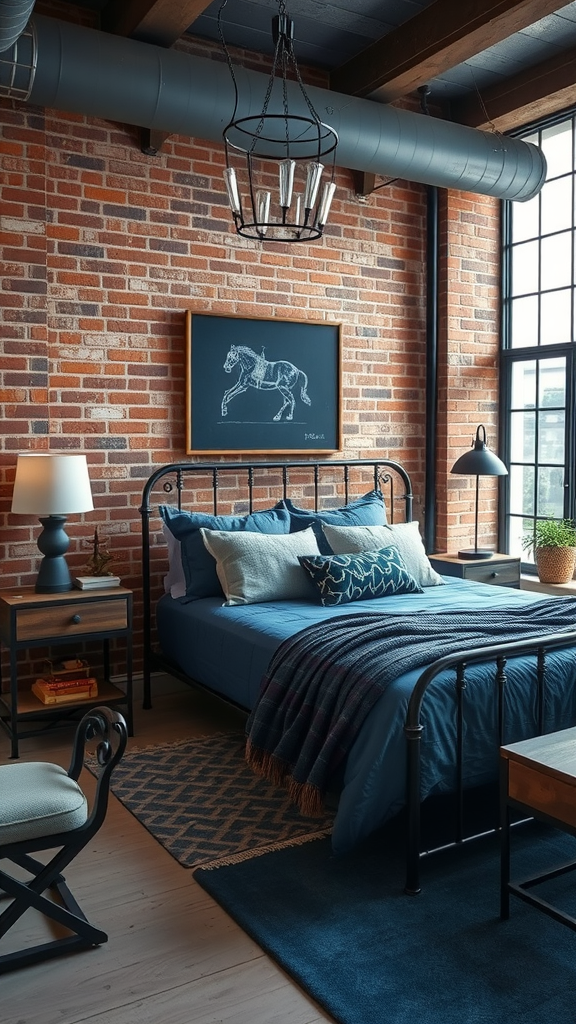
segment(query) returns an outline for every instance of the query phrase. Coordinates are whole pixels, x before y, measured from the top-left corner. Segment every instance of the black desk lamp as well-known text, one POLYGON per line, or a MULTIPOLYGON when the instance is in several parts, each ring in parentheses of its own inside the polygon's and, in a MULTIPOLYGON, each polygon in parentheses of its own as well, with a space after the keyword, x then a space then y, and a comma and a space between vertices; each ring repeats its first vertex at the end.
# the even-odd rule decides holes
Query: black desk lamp
POLYGON ((472 449, 459 457, 451 469, 451 473, 466 476, 472 475, 476 477, 475 514, 475 528, 474 549, 459 551, 458 557, 464 559, 479 559, 491 557, 494 552, 489 550, 478 548, 478 522, 479 476, 501 476, 508 475, 508 471, 504 464, 486 445, 486 432, 483 425, 479 425, 476 432, 476 436, 472 449))

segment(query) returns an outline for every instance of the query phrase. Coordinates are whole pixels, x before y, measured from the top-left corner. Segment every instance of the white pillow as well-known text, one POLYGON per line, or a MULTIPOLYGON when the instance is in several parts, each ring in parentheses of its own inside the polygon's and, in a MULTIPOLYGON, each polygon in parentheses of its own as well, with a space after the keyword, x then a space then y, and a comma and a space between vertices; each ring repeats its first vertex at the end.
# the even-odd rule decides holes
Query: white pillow
POLYGON ((166 524, 163 524, 162 530, 168 549, 168 572, 164 578, 164 587, 165 593, 170 593, 171 597, 176 598, 184 597, 186 593, 186 585, 181 556, 181 544, 180 540, 176 538, 166 524))
POLYGON ((225 605, 233 605, 292 599, 310 599, 313 595, 313 587, 306 572, 297 559, 299 555, 320 555, 317 542, 312 528, 285 535, 270 535, 244 532, 215 531, 203 528, 200 532, 206 547, 216 560, 217 574, 226 598, 225 605))
POLYGON ((407 569, 421 587, 444 585, 444 580, 432 567, 426 554, 419 530, 418 523, 414 521, 409 523, 381 526, 361 526, 339 527, 324 524, 323 529, 327 540, 335 554, 347 554, 376 549, 392 545, 398 549, 407 569))

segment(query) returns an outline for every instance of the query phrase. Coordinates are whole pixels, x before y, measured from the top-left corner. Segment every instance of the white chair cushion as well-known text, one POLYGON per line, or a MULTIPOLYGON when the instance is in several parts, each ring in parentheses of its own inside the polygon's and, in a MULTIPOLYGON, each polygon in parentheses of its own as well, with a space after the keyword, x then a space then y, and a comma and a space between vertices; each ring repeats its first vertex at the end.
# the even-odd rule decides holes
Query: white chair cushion
POLYGON ((0 765, 0 845, 71 831, 83 825, 87 821, 88 809, 86 797, 76 782, 69 778, 65 769, 52 763, 36 762, 0 765))

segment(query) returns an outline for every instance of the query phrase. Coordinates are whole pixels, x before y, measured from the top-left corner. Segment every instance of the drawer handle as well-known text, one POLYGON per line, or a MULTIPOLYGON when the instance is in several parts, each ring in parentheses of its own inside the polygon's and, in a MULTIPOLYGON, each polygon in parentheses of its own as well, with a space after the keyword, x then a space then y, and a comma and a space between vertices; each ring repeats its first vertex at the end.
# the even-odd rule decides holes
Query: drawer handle
POLYGON ((493 571, 491 574, 491 577, 494 578, 498 577, 499 573, 497 571, 493 571))
POLYGON ((81 621, 81 616, 77 613, 73 615, 71 620, 73 624, 79 624, 81 621))

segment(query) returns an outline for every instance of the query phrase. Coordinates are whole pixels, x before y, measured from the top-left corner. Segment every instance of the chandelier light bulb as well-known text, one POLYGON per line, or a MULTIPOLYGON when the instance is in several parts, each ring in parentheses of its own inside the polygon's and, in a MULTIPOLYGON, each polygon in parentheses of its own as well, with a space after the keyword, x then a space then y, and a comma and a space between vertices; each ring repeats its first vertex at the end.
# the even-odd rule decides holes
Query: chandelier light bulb
POLYGON ((293 221, 296 226, 299 226, 300 222, 301 212, 301 196, 298 194, 293 197, 294 211, 293 221))
POLYGON ((307 174, 303 201, 305 210, 308 213, 314 205, 317 195, 324 166, 323 164, 315 162, 309 162, 307 165, 307 174))
POLYGON ((271 195, 269 191, 258 191, 256 198, 256 206, 257 218, 259 225, 259 229, 263 235, 265 234, 268 226, 270 210, 271 195))
POLYGON ((241 206, 237 178, 234 168, 227 167, 224 172, 224 176, 228 197, 230 207, 233 214, 239 216, 241 215, 241 206))
POLYGON ((291 205, 296 161, 291 159, 284 159, 279 164, 279 200, 280 206, 284 211, 288 210, 291 205))
POLYGON ((336 188, 335 182, 326 182, 324 185, 317 218, 318 226, 323 228, 327 221, 332 201, 336 188))

